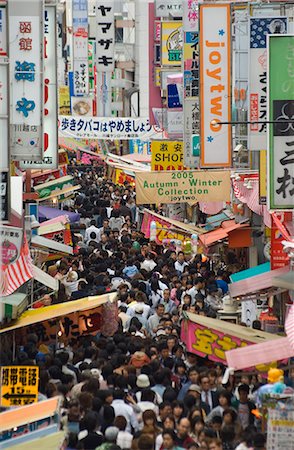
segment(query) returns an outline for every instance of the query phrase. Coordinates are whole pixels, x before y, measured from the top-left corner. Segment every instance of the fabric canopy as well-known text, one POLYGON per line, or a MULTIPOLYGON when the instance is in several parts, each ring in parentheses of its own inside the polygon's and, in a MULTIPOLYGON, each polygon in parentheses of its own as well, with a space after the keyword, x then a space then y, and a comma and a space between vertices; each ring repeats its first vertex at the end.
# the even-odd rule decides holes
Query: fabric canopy
POLYGON ((29 310, 24 313, 14 325, 4 328, 0 330, 0 334, 6 332, 10 331, 37 323, 57 318, 58 317, 65 316, 72 313, 80 311, 84 311, 92 309, 102 305, 110 301, 112 302, 116 299, 117 295, 116 293, 104 294, 106 295, 87 297, 79 300, 67 302, 61 304, 48 306, 33 310, 29 310))
POLYGON ((252 293, 273 287, 274 285, 273 279, 276 277, 286 273, 289 271, 289 266, 287 266, 282 268, 263 273, 240 281, 238 281, 229 285, 229 289, 231 297, 239 297, 252 293))
POLYGON ((206 233, 200 236, 199 237, 200 240, 202 244, 206 247, 207 247, 216 243, 220 240, 222 240, 226 239, 231 231, 246 227, 249 224, 241 224, 237 223, 233 220, 229 220, 223 222, 220 228, 217 229, 206 233))
POLYGON ((238 272, 231 275, 230 278, 231 282, 237 282, 245 279, 248 278, 262 274, 270 271, 270 262, 266 262, 268 263, 261 264, 257 266, 238 272))
POLYGON ((45 206, 39 206, 39 221, 42 222, 46 220, 52 219, 60 216, 64 216, 64 215, 68 216, 70 223, 78 222, 80 219, 80 214, 68 211, 60 210, 56 208, 53 208, 45 206))

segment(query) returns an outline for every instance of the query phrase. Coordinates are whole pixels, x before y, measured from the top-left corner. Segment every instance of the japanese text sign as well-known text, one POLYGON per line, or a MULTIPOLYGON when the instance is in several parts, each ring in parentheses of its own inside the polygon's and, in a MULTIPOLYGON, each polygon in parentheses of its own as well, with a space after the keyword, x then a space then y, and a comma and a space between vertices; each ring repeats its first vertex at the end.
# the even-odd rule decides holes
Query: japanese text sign
POLYGON ((21 248, 23 235, 22 229, 9 226, 0 226, 0 259, 2 264, 7 265, 16 262, 20 255, 21 248))
POLYGON ((181 66, 183 45, 183 35, 182 22, 176 21, 171 21, 167 22, 162 22, 161 27, 161 64, 164 66, 181 66))
POLYGON ((114 42, 115 38, 114 27, 114 0, 96 0, 96 63, 97 71, 102 72, 111 72, 114 68, 114 42))
MULTIPOLYGON (((270 17, 266 18, 252 17, 249 20, 249 27, 250 31, 249 36, 250 41, 249 48, 249 90, 250 94, 249 109, 250 122, 258 121, 262 121, 266 122, 267 118, 267 59, 266 38, 267 34, 276 34, 274 33, 285 34, 287 31, 287 17, 270 17)), ((259 150, 266 149, 266 123, 250 123, 248 130, 248 136, 249 142, 247 147, 251 150, 259 150)))
POLYGON ((199 201, 230 201, 230 171, 176 171, 156 172, 152 172, 138 172, 136 175, 136 198, 137 204, 174 203, 186 202, 193 205, 199 201))
POLYGON ((70 137, 85 139, 138 139, 147 140, 152 138, 157 139, 163 135, 162 131, 151 125, 148 118, 128 118, 86 117, 82 118, 69 116, 59 116, 59 136, 70 137))
POLYGON ((201 167, 231 167, 231 124, 222 125, 221 122, 231 122, 231 22, 230 5, 226 4, 204 4, 200 6, 200 92, 201 104, 200 108, 201 112, 201 167))
POLYGON ((3 366, 1 369, 1 406, 7 407, 16 406, 23 406, 28 404, 38 402, 39 370, 39 366, 3 366))
POLYGON ((56 125, 58 116, 57 111, 58 104, 57 83, 57 40, 56 17, 56 6, 46 6, 44 13, 44 112, 43 121, 44 137, 43 146, 44 156, 40 161, 21 161, 20 168, 25 169, 49 169, 56 168, 58 165, 57 156, 58 158, 58 134, 56 125))
POLYGON ((185 166, 193 169, 199 167, 199 150, 197 156, 193 151, 191 140, 193 135, 199 135, 200 115, 199 97, 195 97, 184 98, 184 143, 185 147, 184 152, 184 162, 185 166))
POLYGON ((72 4, 73 6, 73 46, 74 64, 73 73, 74 93, 76 96, 81 95, 87 95, 89 88, 88 59, 88 0, 73 0, 72 4))
POLYGON ((151 170, 157 171, 174 170, 183 170, 183 142, 177 141, 151 141, 151 170))
POLYGON ((198 0, 186 0, 188 1, 183 1, 183 25, 185 32, 196 31, 197 33, 198 29, 198 0))
MULTIPOLYGON (((289 263, 289 255, 284 251, 284 247, 282 243, 285 239, 283 234, 278 226, 272 216, 271 231, 271 249, 270 254, 271 270, 279 269, 288 265, 289 263)), ((292 222, 292 212, 283 212, 279 213, 275 213, 282 226, 284 226, 285 222, 292 222)))
POLYGON ((9 21, 9 43, 10 65, 10 96, 11 112, 10 116, 11 128, 10 133, 11 159, 18 160, 41 160, 43 149, 43 136, 42 123, 43 113, 42 109, 43 101, 43 25, 44 9, 43 0, 31 0, 24 2, 21 0, 15 0, 8 3, 9 21))
POLYGON ((280 449, 291 450, 291 447, 293 447, 294 435, 294 409, 287 409, 269 408, 269 412, 267 426, 267 450, 273 450, 280 449))
POLYGON ((10 178, 8 170, 4 170, 0 172, 0 201, 1 205, 0 216, 0 220, 3 222, 8 222, 10 213, 10 178))
POLYGON ((269 180, 268 200, 269 208, 273 210, 279 210, 292 209, 294 202, 294 125, 292 121, 294 114, 294 80, 293 76, 294 70, 294 35, 268 35, 268 90, 268 119, 277 123, 269 123, 268 136, 269 162, 268 167, 269 171, 268 182, 269 180))
POLYGON ((250 342, 241 340, 240 338, 230 335, 229 333, 225 334, 221 332, 196 323, 183 321, 182 326, 182 333, 185 337, 185 341, 188 352, 194 353, 202 357, 208 357, 208 359, 226 364, 226 359, 225 352, 234 349, 246 346, 251 344, 250 342))

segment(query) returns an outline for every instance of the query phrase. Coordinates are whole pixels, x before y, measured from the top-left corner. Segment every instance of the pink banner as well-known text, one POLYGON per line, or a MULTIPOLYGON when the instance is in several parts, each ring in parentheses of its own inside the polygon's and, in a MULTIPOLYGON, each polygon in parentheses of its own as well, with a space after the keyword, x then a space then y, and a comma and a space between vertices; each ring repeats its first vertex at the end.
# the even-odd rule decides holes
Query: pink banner
POLYGON ((142 233, 144 233, 145 237, 150 238, 150 225, 153 220, 156 224, 156 244, 163 244, 166 239, 166 241, 175 240, 180 240, 182 243, 186 238, 186 236, 180 232, 172 231, 168 231, 172 227, 170 223, 148 213, 144 213, 144 216, 141 228, 142 233))

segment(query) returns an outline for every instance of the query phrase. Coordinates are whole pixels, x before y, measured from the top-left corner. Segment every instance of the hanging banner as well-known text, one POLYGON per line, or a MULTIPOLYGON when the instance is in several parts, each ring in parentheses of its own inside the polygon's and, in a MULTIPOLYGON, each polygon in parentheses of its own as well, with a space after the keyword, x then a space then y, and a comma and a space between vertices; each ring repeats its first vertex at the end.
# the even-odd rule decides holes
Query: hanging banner
POLYGON ((183 36, 182 21, 168 21, 166 22, 162 22, 161 27, 161 64, 164 66, 181 66, 183 46, 183 36))
POLYGON ((10 103, 11 107, 10 118, 10 154, 12 160, 21 160, 38 161, 42 159, 43 153, 43 131, 42 127, 43 113, 42 107, 43 103, 43 27, 44 9, 43 0, 29 0, 25 2, 22 0, 16 0, 8 2, 9 24, 9 44, 10 66, 10 103))
POLYGON ((58 129, 59 127, 59 136, 86 139, 107 139, 111 140, 116 139, 123 139, 127 140, 134 139, 148 140, 152 138, 157 139, 164 137, 163 131, 155 126, 150 125, 150 122, 148 118, 136 118, 96 117, 90 117, 78 118, 70 116, 59 116, 58 129))
POLYGON ((226 4, 204 4, 200 6, 200 87, 201 109, 201 167, 231 167, 231 124, 222 125, 220 122, 231 122, 231 22, 230 5, 226 4))
POLYGON ((8 265, 13 263, 17 261, 20 255, 21 247, 22 246, 23 230, 19 228, 7 226, 0 226, 0 260, 2 265, 8 265))
MULTIPOLYGON (((267 34, 283 34, 287 33, 287 17, 273 17, 264 18, 254 17, 249 18, 249 37, 250 41, 249 46, 249 93, 250 97, 249 106, 249 121, 267 121, 267 59, 266 38, 267 34)), ((251 123, 248 128, 248 148, 251 150, 261 150, 267 148, 266 134, 267 124, 255 123, 251 123)))
POLYGON ((71 113, 70 94, 69 86, 59 86, 58 90, 59 96, 59 103, 58 101, 59 107, 59 115, 70 115, 71 113))
POLYGON ((182 0, 155 0, 155 16, 157 17, 161 17, 168 18, 171 16, 177 17, 181 17, 182 15, 182 0))
POLYGON ((184 242, 187 238, 187 234, 183 234, 180 230, 176 230, 170 223, 159 218, 158 217, 144 211, 144 216, 141 227, 141 232, 144 233, 144 236, 149 239, 150 237, 150 228, 151 222, 156 222, 156 244, 162 245, 171 241, 171 240, 184 242))
POLYGON ((270 210, 280 210, 293 209, 294 199, 294 160, 293 156, 294 152, 294 126, 293 122, 294 110, 294 104, 293 100, 294 92, 293 78, 294 54, 294 35, 268 35, 268 83, 268 115, 269 121, 274 121, 274 124, 269 124, 268 137, 269 160, 268 169, 268 204, 270 210))
POLYGON ((57 110, 58 106, 57 83, 57 40, 56 17, 56 7, 52 6, 46 5, 44 15, 44 114, 43 118, 44 140, 44 155, 42 160, 38 161, 20 161, 20 169, 52 169, 58 167, 58 134, 56 125, 58 114, 57 110))
POLYGON ((0 150, 0 170, 8 169, 9 165, 9 141, 8 137, 9 123, 9 112, 8 93, 9 89, 8 82, 9 76, 8 67, 8 63, 0 58, 0 150))
POLYGON ((1 366, 1 384, 0 382, 1 389, 1 406, 6 407, 11 407, 15 406, 18 407, 38 402, 39 374, 39 366, 1 366))
POLYGON ((176 203, 181 202, 186 202, 189 204, 194 204, 199 201, 230 201, 230 171, 198 171, 156 172, 138 172, 136 175, 136 204, 176 203))
POLYGON ((2 6, 0 6, 0 57, 7 56, 7 24, 6 7, 2 6))
POLYGON ((151 170, 153 171, 184 170, 183 161, 183 142, 179 141, 151 141, 151 170))
POLYGON ((268 204, 267 203, 267 151, 265 150, 260 150, 259 155, 259 204, 264 205, 268 204))
POLYGON ((72 13, 73 35, 73 61, 74 59, 73 67, 74 89, 74 95, 76 96, 88 94, 89 86, 88 59, 88 0, 72 0, 72 13))
POLYGON ((97 0, 96 3, 96 66, 98 72, 112 72, 114 69, 114 47, 115 35, 114 12, 114 0, 97 0))

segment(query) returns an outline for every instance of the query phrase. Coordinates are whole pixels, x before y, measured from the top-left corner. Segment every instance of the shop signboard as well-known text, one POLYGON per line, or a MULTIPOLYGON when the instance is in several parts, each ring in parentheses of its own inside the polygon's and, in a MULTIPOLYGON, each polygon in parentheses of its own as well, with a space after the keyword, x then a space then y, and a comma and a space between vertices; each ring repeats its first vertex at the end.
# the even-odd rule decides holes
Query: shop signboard
POLYGON ((265 150, 260 150, 259 155, 259 204, 264 205, 268 204, 267 203, 267 151, 265 150))
POLYGON ((268 135, 268 148, 269 152, 268 165, 268 205, 270 210, 286 210, 293 209, 294 199, 294 126, 293 122, 294 110, 294 83, 293 79, 294 65, 294 35, 267 35, 268 43, 267 47, 268 51, 268 115, 269 121, 274 122, 269 124, 268 135))
MULTIPOLYGON (((270 17, 250 17, 249 20, 249 78, 249 122, 262 121, 266 122, 267 118, 267 57, 266 38, 267 34, 283 34, 287 33, 287 17, 272 16, 270 17)), ((248 148, 251 150, 261 150, 267 148, 266 132, 267 128, 267 123, 251 123, 248 128, 248 148)))
POLYGON ((88 0, 72 0, 72 14, 73 36, 73 70, 74 92, 74 96, 86 95, 88 94, 89 86, 88 59, 88 0))
POLYGON ((7 24, 6 7, 4 6, 0 6, 0 57, 4 57, 7 56, 7 24))
POLYGON ((114 0, 97 0, 96 3, 96 66, 98 72, 112 72, 114 69, 114 50, 115 32, 114 30, 115 26, 114 21, 114 0))
POLYGON ((39 161, 24 160, 20 162, 20 169, 52 169, 58 167, 58 134, 56 125, 58 114, 57 73, 57 40, 56 17, 56 7, 52 6, 46 5, 44 13, 44 99, 44 110, 43 121, 44 137, 43 146, 43 158, 39 161))
POLYGON ((230 171, 175 171, 153 172, 138 172, 136 175, 136 198, 137 204, 174 203, 185 202, 189 204, 194 204, 200 201, 230 201, 230 171))
POLYGON ((294 433, 294 408, 286 408, 280 409, 278 407, 274 408, 268 408, 267 431, 267 441, 266 446, 267 450, 277 450, 275 449, 291 450, 293 449, 294 433))
POLYGON ((8 170, 4 170, 0 172, 0 218, 1 222, 7 222, 9 221, 10 211, 10 183, 9 181, 10 179, 8 170))
POLYGON ((17 261, 20 255, 21 248, 22 244, 23 232, 21 228, 18 228, 9 226, 5 226, 1 225, 0 228, 0 260, 3 265, 8 265, 13 263, 17 261))
POLYGON ((231 98, 231 19, 230 4, 204 4, 200 5, 200 95, 201 103, 200 107, 201 115, 201 167, 205 168, 222 167, 230 167, 231 165, 231 98), (224 125, 220 122, 229 122, 224 125))
POLYGON ((18 407, 38 402, 39 373, 39 366, 1 366, 1 397, 0 395, 1 402, 1 406, 6 407, 18 407))
POLYGON ((48 197, 52 195, 54 195, 59 196, 60 192, 66 189, 72 188, 74 185, 74 180, 72 176, 67 176, 59 178, 58 178, 43 184, 35 186, 35 191, 38 192, 39 196, 40 199, 48 197))
POLYGON ((183 34, 182 21, 166 21, 161 23, 161 64, 164 66, 181 66, 183 46, 183 34))
POLYGON ((8 2, 9 24, 9 35, 10 75, 9 79, 10 85, 10 154, 12 160, 18 160, 41 161, 43 154, 43 43, 43 32, 44 4, 43 0, 30 0, 23 2, 23 0, 16 0, 8 2))
POLYGON ((163 137, 163 131, 150 124, 149 118, 137 118, 127 117, 123 118, 111 117, 87 117, 59 116, 58 128, 59 128, 59 137, 69 137, 81 139, 105 139, 110 140, 123 139, 127 140, 134 139, 139 139, 143 140, 156 139, 163 137))
POLYGON ((171 16, 177 17, 181 17, 182 15, 182 5, 183 1, 181 0, 155 0, 155 16, 157 17, 168 18, 171 16))
POLYGON ((183 142, 179 141, 170 141, 165 140, 161 141, 151 141, 151 170, 155 171, 182 170, 184 169, 183 162, 183 142))
POLYGON ((271 232, 271 241, 270 254, 271 270, 279 269, 288 265, 289 263, 289 255, 284 251, 284 247, 282 243, 285 239, 281 230, 282 227, 285 226, 285 222, 292 222, 292 212, 284 212, 278 213, 278 211, 275 215, 281 225, 282 226, 278 227, 276 222, 272 217, 271 232))
MULTIPOLYGON (((197 156, 192 147, 192 142, 193 136, 197 135, 199 136, 200 115, 199 106, 199 98, 184 98, 184 128, 183 126, 184 133, 184 143, 185 147, 184 152, 184 162, 185 166, 193 169, 199 167, 199 150, 197 156)), ((200 144, 197 146, 200 147, 200 144)))
MULTIPOLYGON (((8 77, 9 79, 8 70, 8 65, 6 61, 0 57, 0 150, 0 169, 8 169, 9 165, 9 142, 8 138, 9 122, 9 114, 8 91, 8 77)), ((1 7, 0 10, 1 13, 1 7)))
POLYGON ((59 96, 59 103, 58 101, 59 107, 59 115, 61 115, 66 116, 66 115, 70 116, 71 112, 70 93, 70 91, 69 86, 59 86, 58 90, 59 96))

